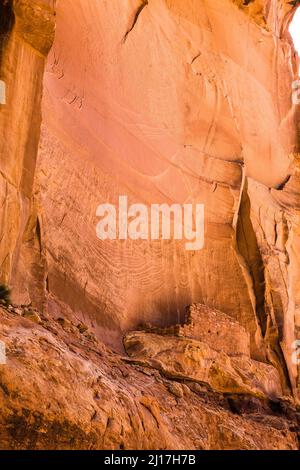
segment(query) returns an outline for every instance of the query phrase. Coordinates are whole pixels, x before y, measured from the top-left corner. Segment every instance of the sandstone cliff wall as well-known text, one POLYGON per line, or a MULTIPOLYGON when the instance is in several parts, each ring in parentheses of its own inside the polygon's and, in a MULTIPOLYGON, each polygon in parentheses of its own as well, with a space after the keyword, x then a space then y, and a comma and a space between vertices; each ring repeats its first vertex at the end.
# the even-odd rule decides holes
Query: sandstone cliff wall
MULTIPOLYGON (((291 102, 292 83, 297 77, 298 59, 287 30, 295 8, 287 1, 257 0, 244 2, 239 0, 102 0, 97 2, 84 0, 1 0, 0 5, 0 79, 6 83, 6 105, 0 105, 0 282, 11 285, 13 302, 19 305, 31 304, 52 320, 63 316, 74 322, 84 322, 99 340, 123 352, 122 335, 144 323, 162 328, 182 322, 186 306, 196 302, 221 311, 238 323, 250 342, 249 368, 268 370, 283 394, 297 397, 298 371, 292 360, 292 343, 300 335, 299 192, 298 110, 291 102), (202 251, 188 252, 181 241, 99 241, 96 236, 96 207, 102 203, 117 204, 119 195, 127 195, 130 203, 205 203, 205 247, 202 251)), ((154 338, 133 333, 133 337, 144 349, 140 359, 147 366, 154 338)), ((164 345, 157 339, 158 354, 164 355, 164 345)))

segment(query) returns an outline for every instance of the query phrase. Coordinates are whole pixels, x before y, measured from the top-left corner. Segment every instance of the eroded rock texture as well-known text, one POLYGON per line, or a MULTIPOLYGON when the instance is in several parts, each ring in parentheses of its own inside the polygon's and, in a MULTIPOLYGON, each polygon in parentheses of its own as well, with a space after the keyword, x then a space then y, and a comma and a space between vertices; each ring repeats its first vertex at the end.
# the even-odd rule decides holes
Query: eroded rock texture
POLYGON ((41 121, 41 104, 45 59, 54 38, 54 9, 55 3, 51 0, 30 1, 18 0, 13 1, 1 0, 0 5, 1 27, 1 52, 0 61, 1 65, 0 78, 6 85, 6 104, 0 107, 0 153, 1 157, 0 180, 0 204, 1 208, 0 249, 1 282, 12 284, 16 301, 28 302, 33 301, 41 303, 44 295, 43 277, 44 273, 44 265, 41 255, 41 245, 38 203, 34 190, 34 182, 41 121))
POLYGON ((1 367, 0 388, 1 411, 0 446, 4 448, 297 448, 298 370, 292 359, 292 344, 299 334, 299 190, 298 111, 291 101, 292 82, 297 76, 298 60, 287 29, 295 8, 288 1, 256 0, 100 0, 96 2, 83 0, 1 0, 0 5, 0 79, 6 83, 7 103, 0 107, 0 208, 0 282, 12 285, 13 303, 22 307, 1 311, 1 334, 7 344, 8 364, 1 367), (187 252, 183 241, 99 241, 96 237, 96 207, 102 203, 118 204, 119 195, 127 195, 130 203, 205 203, 205 249, 187 252), (25 305, 37 310, 26 314, 25 305), (192 304, 186 321, 185 307, 192 304), (130 358, 123 359, 124 347, 130 358))
MULTIPOLYGON (((56 322, 50 317, 42 315, 39 322, 30 320, 25 310, 22 315, 0 309, 1 321, 0 327, 1 337, 6 341, 10 367, 1 366, 0 399, 1 410, 0 421, 0 448, 19 449, 232 449, 298 449, 297 433, 300 418, 291 401, 252 395, 237 389, 231 393, 218 393, 188 374, 184 377, 174 376, 163 369, 153 368, 138 361, 112 353, 88 331, 84 331, 76 323, 60 318, 56 322)), ((155 349, 159 349, 161 343, 155 343, 155 349)), ((222 372, 219 377, 222 381, 222 372)))

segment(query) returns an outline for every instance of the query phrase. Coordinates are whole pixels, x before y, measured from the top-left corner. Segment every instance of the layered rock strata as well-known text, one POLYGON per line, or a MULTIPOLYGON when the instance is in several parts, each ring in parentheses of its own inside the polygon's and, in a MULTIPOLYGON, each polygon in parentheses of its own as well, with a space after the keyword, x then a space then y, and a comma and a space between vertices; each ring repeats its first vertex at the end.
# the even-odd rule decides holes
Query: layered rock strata
POLYGON ((268 0, 127 0, 93 1, 79 0, 1 0, 0 5, 0 79, 3 84, 0 111, 0 283, 11 286, 13 308, 1 310, 1 340, 7 344, 8 365, 1 365, 0 394, 1 406, 0 443, 1 448, 145 448, 187 446, 194 448, 297 448, 297 404, 299 400, 299 368, 292 359, 294 341, 299 338, 299 156, 298 133, 299 109, 292 103, 291 94, 299 62, 287 29, 297 3, 268 0), (120 195, 127 195, 129 203, 205 204, 205 249, 187 252, 184 240, 99 241, 96 236, 96 208, 101 203, 117 204, 120 195), (99 372, 105 384, 100 386, 103 407, 93 395, 99 372), (184 323, 186 305, 191 305, 188 321, 184 323), (75 384, 81 392, 69 399, 75 384), (124 361, 123 343, 130 356, 124 361))
MULTIPOLYGON (((101 449, 124 450, 141 449, 298 449, 299 414, 290 399, 268 398, 259 394, 250 394, 237 389, 232 393, 216 392, 190 374, 183 376, 167 374, 165 368, 152 367, 114 353, 106 347, 83 325, 63 317, 55 320, 50 316, 33 312, 29 315, 28 307, 0 308, 0 336, 6 342, 7 365, 0 365, 0 449, 101 449)), ((188 340, 192 348, 194 340, 188 340)))

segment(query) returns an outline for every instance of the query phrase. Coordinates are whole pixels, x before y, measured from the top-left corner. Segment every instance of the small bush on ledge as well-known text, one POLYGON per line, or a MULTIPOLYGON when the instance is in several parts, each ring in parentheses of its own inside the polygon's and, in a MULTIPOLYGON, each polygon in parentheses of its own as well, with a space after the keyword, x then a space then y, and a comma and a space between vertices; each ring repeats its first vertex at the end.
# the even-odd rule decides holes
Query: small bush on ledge
POLYGON ((3 284, 0 284, 0 303, 5 305, 9 305, 11 303, 10 298, 10 291, 9 287, 3 284))

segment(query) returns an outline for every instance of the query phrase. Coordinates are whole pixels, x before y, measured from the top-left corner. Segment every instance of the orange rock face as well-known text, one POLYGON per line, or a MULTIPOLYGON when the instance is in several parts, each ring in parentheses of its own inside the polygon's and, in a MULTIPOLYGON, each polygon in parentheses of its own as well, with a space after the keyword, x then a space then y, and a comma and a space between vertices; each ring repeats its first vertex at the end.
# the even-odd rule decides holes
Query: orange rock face
POLYGON ((0 340, 7 342, 7 365, 0 365, 0 400, 5 411, 0 430, 0 448, 159 448, 297 448, 298 370, 294 346, 299 334, 299 286, 300 269, 298 111, 291 99, 293 82, 297 77, 298 60, 288 30, 295 8, 288 2, 225 0, 116 0, 93 2, 82 0, 13 0, 0 2, 0 79, 5 83, 6 103, 0 105, 0 268, 0 283, 12 286, 12 307, 4 306, 0 340), (184 240, 98 240, 96 233, 98 204, 118 204, 120 196, 127 196, 129 204, 205 204, 205 242, 203 250, 187 251, 184 240), (15 434, 18 420, 24 428, 32 413, 40 415, 33 442, 26 433, 15 434), (71 368, 81 368, 74 380, 81 393, 71 400, 65 399, 72 387, 71 368), (40 396, 49 389, 49 411, 40 406, 40 396), (50 350, 51 362, 46 372, 37 378, 50 350), (185 422, 180 431, 174 424, 180 416, 185 422), (105 406, 100 406, 94 393, 104 396, 105 406), (52 434, 57 423, 61 437, 52 434), (237 434, 237 420, 244 431, 237 434), (259 422, 251 418, 260 412, 259 422), (209 397, 208 409, 202 398, 209 397), (32 392, 30 383, 39 384, 32 392), (280 413, 273 412, 279 402, 280 413))

